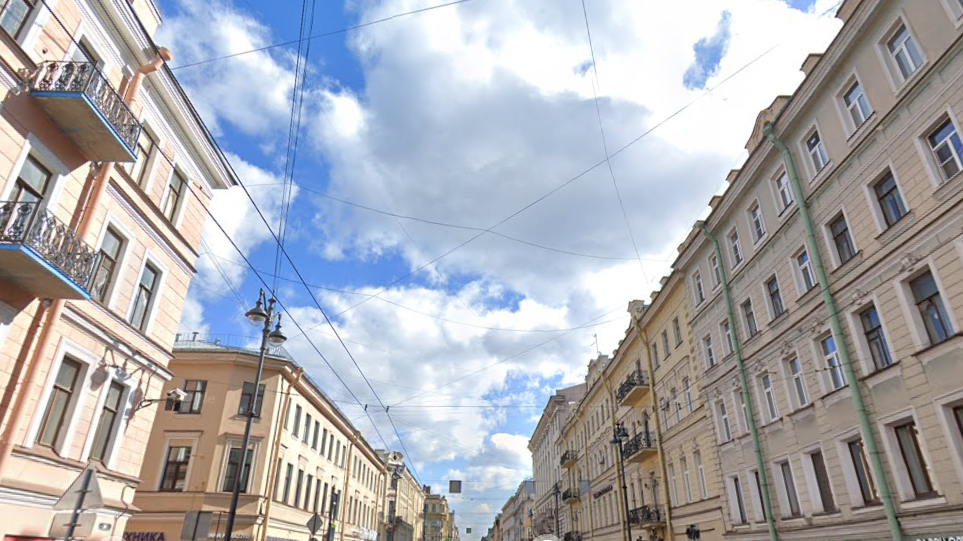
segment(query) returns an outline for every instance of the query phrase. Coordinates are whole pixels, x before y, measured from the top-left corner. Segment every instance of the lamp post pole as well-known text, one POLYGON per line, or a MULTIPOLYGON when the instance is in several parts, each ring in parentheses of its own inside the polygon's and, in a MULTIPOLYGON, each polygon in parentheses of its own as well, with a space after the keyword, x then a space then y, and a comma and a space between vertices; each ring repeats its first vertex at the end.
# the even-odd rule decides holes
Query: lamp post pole
POLYGON ((286 341, 285 335, 281 332, 280 313, 275 313, 275 306, 276 300, 273 296, 265 301, 265 292, 261 290, 255 306, 245 314, 252 325, 263 325, 258 361, 251 399, 245 415, 245 426, 237 469, 234 473, 231 501, 227 518, 224 535, 225 540, 232 539, 242 482, 246 483, 248 479, 244 473, 247 465, 247 451, 250 444, 250 438, 253 421, 260 407, 258 398, 265 357, 268 345, 278 347, 286 341), (277 322, 272 331, 271 326, 276 318, 277 322), (266 312, 264 306, 265 302, 267 306, 266 312))
POLYGON ((618 448, 620 463, 620 475, 625 517, 625 523, 627 534, 627 541, 632 541, 632 534, 627 489, 627 485, 625 475, 625 466, 623 450, 624 441, 629 435, 620 420, 613 429, 614 435, 613 439, 611 443, 616 444, 618 448))
POLYGON ((562 539, 560 528, 559 501, 560 488, 557 481, 553 486, 553 491, 555 503, 555 532, 558 539, 562 539))

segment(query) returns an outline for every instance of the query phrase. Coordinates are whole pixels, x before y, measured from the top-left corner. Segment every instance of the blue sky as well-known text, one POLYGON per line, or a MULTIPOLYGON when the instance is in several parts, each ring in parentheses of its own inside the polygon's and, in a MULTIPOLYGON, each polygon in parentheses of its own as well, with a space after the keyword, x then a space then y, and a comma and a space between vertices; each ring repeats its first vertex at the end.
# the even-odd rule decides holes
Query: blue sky
MULTIPOLYGON (((588 358, 615 349, 626 328, 628 301, 647 297, 667 270, 676 247, 732 167, 738 166, 756 113, 802 80, 797 68, 808 53, 823 50, 840 25, 828 13, 832 1, 699 0, 686 7, 621 0, 586 3, 597 65, 593 67, 580 2, 549 0, 473 0, 313 40, 308 58, 294 46, 278 47, 193 66, 189 64, 298 38, 302 3, 282 0, 265 7, 252 0, 163 1, 164 22, 156 41, 174 51, 173 68, 272 226, 280 217, 293 85, 298 64, 307 65, 297 156, 285 244, 310 290, 283 261, 277 291, 287 310, 288 348, 376 447, 400 448, 395 426, 421 480, 440 488, 451 477, 464 480, 465 494, 453 498, 460 528, 473 527, 472 540, 484 534, 505 498, 531 470, 526 442, 552 389, 583 381, 588 358), (600 117, 610 154, 621 148, 609 173, 599 132, 600 117), (315 301, 331 318, 346 348, 334 337, 315 301), (306 329, 314 347, 298 334, 295 321, 306 329), (748 65, 739 76, 716 88, 727 76, 748 65), (377 397, 360 376, 356 363, 365 373, 377 397), (393 427, 380 403, 390 406, 393 427), (661 122, 687 104, 686 112, 661 122)), ((180 330, 252 339, 242 315, 261 284, 210 223, 180 330)), ((272 236, 238 189, 217 195, 211 209, 256 268, 271 275, 276 263, 272 236)), ((312 34, 323 33, 433 5, 431 0, 318 2, 312 34)))

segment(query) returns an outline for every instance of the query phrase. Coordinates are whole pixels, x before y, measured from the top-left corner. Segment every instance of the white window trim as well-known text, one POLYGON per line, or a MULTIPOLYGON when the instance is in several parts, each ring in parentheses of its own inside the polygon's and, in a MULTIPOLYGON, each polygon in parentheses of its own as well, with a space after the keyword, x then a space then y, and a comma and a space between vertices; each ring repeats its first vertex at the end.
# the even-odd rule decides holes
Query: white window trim
POLYGON ((870 124, 875 115, 875 110, 866 91, 867 87, 862 82, 856 70, 853 69, 838 88, 835 94, 835 105, 847 137, 851 142, 858 133, 865 131, 864 128, 870 124), (857 126, 848 107, 845 102, 846 94, 852 87, 854 83, 859 86, 869 109, 869 111, 862 123, 857 126))
POLYGON ((960 332, 961 327, 948 297, 933 255, 919 261, 912 270, 908 270, 894 278, 893 282, 897 297, 904 311, 904 317, 908 324, 914 344, 920 349, 932 347, 923 321, 917 308, 909 283, 913 279, 928 271, 932 274, 943 302, 946 313, 954 332, 960 332))
MULTIPOLYGON (((858 510, 865 507, 856 472, 853 464, 853 460, 849 448, 849 443, 856 440, 862 439, 858 429, 854 428, 845 432, 838 434, 834 437, 840 464, 843 474, 843 478, 846 486, 849 502, 852 508, 858 510)), ((874 472, 870 466, 866 474, 873 480, 874 485, 878 487, 877 480, 874 472)), ((827 470, 830 470, 830 466, 827 462, 827 470)), ((837 506, 841 503, 837 499, 837 506)), ((824 458, 827 456, 824 451, 824 458)))
POLYGON ((797 471, 793 464, 792 455, 783 455, 770 462, 770 467, 777 490, 777 497, 779 502, 780 516, 784 519, 789 519, 798 518, 805 515, 803 508, 803 501, 799 493, 799 485, 797 471), (789 501, 789 490, 784 477, 781 466, 783 462, 788 463, 795 491, 796 500, 799 507, 800 516, 793 516, 789 501))
POLYGON ((704 336, 700 341, 702 345, 702 351, 704 359, 704 364, 707 370, 720 364, 720 360, 717 356, 713 338, 710 331, 710 333, 704 336), (712 350, 712 358, 713 362, 710 364, 709 359, 710 361, 709 351, 712 350), (709 338, 709 344, 706 343, 705 338, 709 338))
POLYGON ((701 269, 696 269, 690 276, 690 284, 692 288, 694 302, 695 306, 699 306, 707 301, 706 290, 704 284, 704 282, 701 277, 701 269), (699 297, 699 290, 696 286, 696 282, 701 283, 702 298, 699 297))
POLYGON ((739 304, 739 311, 741 315, 742 323, 744 327, 746 340, 754 337, 762 332, 758 319, 756 316, 756 311, 755 306, 750 295, 746 300, 739 304), (745 307, 747 304, 751 307, 752 311, 753 320, 755 324, 756 332, 752 334, 750 331, 748 318, 745 311, 745 307))
POLYGON ((885 166, 879 168, 876 175, 869 177, 870 180, 864 184, 864 190, 868 206, 870 209, 877 227, 877 233, 881 234, 896 226, 887 226, 875 189, 875 185, 888 173, 892 175, 898 189, 906 211, 908 213, 912 210, 908 205, 905 198, 906 193, 891 159, 887 158, 885 166))
MULTIPOLYGON (((731 394, 733 403, 737 412, 738 419, 737 424, 741 432, 740 436, 751 433, 748 422, 748 411, 747 404, 744 408, 744 401, 742 395, 742 390, 739 386, 735 386, 731 394)), ((730 428, 733 424, 732 415, 730 412, 730 428)))
POLYGON ((766 425, 771 424, 777 421, 782 417, 779 406, 779 399, 776 393, 776 383, 772 373, 767 371, 759 374, 755 379, 758 384, 756 392, 759 394, 759 404, 763 406, 765 421, 766 425), (763 378, 768 375, 770 379, 770 385, 774 415, 770 410, 763 378))
POLYGON ((47 209, 54 211, 57 207, 66 179, 70 172, 69 168, 46 146, 32 133, 28 133, 15 163, 9 173, 0 200, 9 200, 17 178, 28 156, 31 155, 45 167, 49 169, 52 175, 48 189, 42 200, 40 208, 47 209))
MULTIPOLYGON (((801 449, 801 459, 803 476, 805 480, 807 491, 809 495, 809 501, 812 512, 818 514, 831 513, 838 513, 839 509, 837 492, 833 486, 833 477, 830 472, 829 458, 825 449, 821 445, 821 441, 801 449), (812 462, 812 455, 817 452, 822 453, 823 461, 826 471, 829 484, 829 490, 836 505, 836 510, 830 511, 826 510, 821 498, 818 482, 812 462)), ((797 494, 799 489, 797 482, 797 494)))
POLYGON ((953 458, 953 462, 960 480, 963 480, 963 438, 951 411, 949 409, 963 404, 963 389, 955 392, 943 395, 934 399, 934 405, 938 413, 937 416, 944 431, 948 445, 953 452, 949 453, 953 458))
POLYGON ((755 480, 757 469, 753 468, 748 470, 748 487, 743 486, 743 495, 745 501, 747 495, 746 493, 748 488, 749 501, 746 501, 747 508, 747 518, 750 510, 748 507, 751 503, 751 510, 755 518, 756 522, 764 522, 764 509, 761 495, 759 492, 759 487, 762 483, 762 478, 758 486, 755 480))
MULTIPOLYGON (((847 378, 845 372, 842 368, 842 361, 839 355, 839 345, 836 338, 828 328, 823 328, 811 342, 812 350, 818 365, 818 371, 821 376, 817 378, 819 385, 820 392, 823 397, 831 393, 845 389, 852 384, 847 378), (844 385, 838 388, 834 388, 832 384, 832 376, 827 359, 822 347, 822 341, 829 337, 833 337, 837 357, 840 361, 840 369, 842 376, 845 381, 844 385)), ((813 396, 810 395, 810 400, 813 401, 813 396)))
POLYGON ((866 337, 860 314, 872 305, 876 308, 877 313, 892 362, 896 364, 899 360, 896 356, 891 340, 892 335, 888 325, 888 318, 880 310, 880 304, 877 292, 873 291, 859 304, 847 311, 846 315, 857 350, 860 366, 864 375, 872 374, 878 371, 873 360, 866 337))
MULTIPOLYGON (((894 476, 901 502, 917 501, 912 484, 905 466, 901 449, 895 435, 894 426, 899 423, 912 420, 916 425, 919 432, 919 449, 923 456, 923 460, 932 468, 934 464, 928 449, 927 440, 915 408, 911 407, 878 418, 877 423, 883 446, 889 462, 890 470, 894 476)), ((940 495, 944 494, 940 486, 939 477, 931 470, 930 482, 935 492, 940 495)))
POLYGON ((47 0, 43 3, 38 3, 25 21, 24 27, 29 28, 18 41, 24 51, 31 51, 49 19, 51 11, 55 9, 60 0, 47 0), (41 7, 46 4, 46 7, 41 7))
POLYGON ((103 408, 111 385, 115 381, 121 384, 124 388, 120 403, 122 408, 119 412, 112 429, 113 438, 109 443, 105 465, 108 469, 113 470, 117 459, 118 451, 126 432, 124 428, 133 410, 134 387, 135 380, 118 368, 109 368, 107 372, 107 376, 100 389, 95 406, 94 413, 81 455, 81 461, 89 460, 96 433, 96 428, 101 417, 103 408))
POLYGON ((121 249, 116 265, 115 274, 106 294, 103 303, 108 309, 112 309, 115 304, 115 300, 121 287, 119 287, 124 277, 128 275, 127 260, 131 251, 131 244, 136 237, 126 228, 118 217, 109 210, 108 211, 97 238, 95 246, 96 253, 99 253, 108 229, 111 228, 118 232, 123 238, 121 249))
POLYGON ((775 206, 780 220, 782 220, 788 215, 789 211, 796 203, 796 198, 792 188, 791 180, 788 179, 788 174, 784 168, 780 167, 774 174, 770 176, 770 188, 772 193, 775 206), (787 177, 787 184, 792 200, 787 206, 783 206, 778 184, 778 179, 784 175, 787 177))
POLYGON ((148 262, 155 266, 159 272, 158 282, 145 316, 147 320, 147 325, 141 332, 146 336, 150 336, 155 322, 155 315, 159 300, 163 294, 163 290, 168 274, 168 270, 150 250, 145 250, 145 254, 141 261, 135 276, 134 287, 126 310, 124 314, 124 320, 130 327, 134 328, 132 323, 130 323, 132 312, 136 299, 136 290, 145 267, 148 262))
POLYGON ((710 275, 712 282, 712 290, 714 291, 721 286, 722 267, 723 263, 719 261, 714 252, 709 255, 707 259, 709 265, 710 275), (718 264, 714 267, 711 260, 715 259, 718 264))
POLYGON ((94 54, 98 56, 102 64, 95 67, 104 74, 110 73, 113 67, 108 55, 103 54, 104 48, 97 38, 95 34, 87 30, 85 25, 81 24, 80 28, 73 37, 62 60, 69 61, 76 52, 78 48, 78 43, 85 39, 94 54))
POLYGON ((720 328, 720 334, 722 337, 722 343, 725 358, 726 357, 734 352, 734 340, 730 327, 728 334, 728 339, 727 336, 726 329, 728 325, 728 319, 725 319, 719 324, 720 328))
MULTIPOLYGON (((236 447, 240 448, 242 441, 234 436, 229 436, 225 442, 223 454, 221 461, 220 470, 217 477, 217 484, 214 491, 223 493, 222 489, 224 485, 231 450, 236 447)), ((256 469, 258 461, 260 446, 260 438, 252 437, 249 444, 253 449, 251 463, 249 467, 250 474, 248 480, 250 486, 247 487, 247 493, 251 494, 258 480, 256 474, 256 469)), ((291 481, 291 488, 295 490, 296 484, 297 467, 303 464, 304 457, 299 456, 298 462, 293 464, 295 467, 291 481)), ((240 468, 237 475, 242 475, 240 468)))
POLYGON ((898 94, 925 69, 928 63, 927 55, 921 46, 916 33, 913 29, 903 9, 899 7, 897 14, 889 25, 878 36, 876 44, 876 50, 880 61, 884 68, 883 70, 894 94, 898 94), (905 26, 907 31, 917 46, 922 62, 910 77, 904 79, 889 50, 887 43, 901 24, 905 26))
MULTIPOLYGON (((812 262, 812 258, 805 246, 797 250, 790 256, 789 261, 797 291, 797 300, 807 294, 811 290, 806 288, 804 278, 797 258, 804 252, 808 255, 809 265, 812 271, 812 275, 814 282, 814 288, 818 288, 819 285, 812 262)), ((784 290, 780 288, 780 293, 784 290)), ((785 297, 783 300, 785 306, 785 297)))
POLYGON ((825 176, 824 173, 830 169, 833 164, 832 156, 829 153, 824 136, 824 131, 820 128, 819 121, 814 120, 804 132, 803 130, 803 135, 798 141, 799 150, 803 159, 805 172, 809 175, 809 180, 811 184, 816 182, 818 178, 825 176), (819 134, 820 143, 826 155, 826 162, 820 170, 815 170, 811 155, 807 145, 807 141, 814 132, 819 134))
POLYGON ((714 416, 716 419, 719 443, 723 444, 734 440, 733 435, 731 414, 728 405, 726 405, 724 397, 721 397, 714 401, 714 416), (719 406, 721 403, 725 407, 726 412, 725 419, 728 423, 729 431, 729 439, 724 439, 724 432, 723 428, 725 424, 719 406))
POLYGON ((782 371, 784 375, 783 382, 785 391, 790 398, 789 403, 791 409, 791 413, 807 407, 813 403, 813 398, 809 389, 804 362, 802 358, 798 355, 798 351, 794 350, 792 354, 782 358, 782 371), (807 400, 807 404, 800 404, 798 394, 796 389, 794 376, 788 364, 795 358, 800 364, 800 374, 807 400))
MULTIPOLYGON (((163 141, 158 132, 151 121, 148 117, 147 108, 145 107, 139 120, 144 128, 155 142, 155 149, 152 155, 148 159, 144 169, 145 181, 142 189, 149 199, 155 180, 157 169, 161 161, 160 157, 163 141)), ((171 161, 172 172, 177 162, 175 157, 171 161)), ((131 179, 135 184, 137 179, 131 179)))
POLYGON ((173 218, 170 222, 175 229, 179 228, 185 212, 185 210, 188 205, 188 200, 191 196, 193 191, 192 182, 192 178, 185 169, 180 167, 175 160, 171 160, 171 169, 165 181, 165 186, 162 192, 159 207, 163 215, 163 210, 162 206, 170 190, 171 180, 175 172, 179 172, 185 181, 183 191, 175 209, 173 218))
POLYGON ((950 19, 958 30, 963 23, 963 9, 957 0, 942 0, 942 3, 950 19))
POLYGON ((746 210, 746 213, 749 221, 750 231, 754 248, 763 242, 768 236, 769 232, 762 206, 758 198, 754 198, 750 203, 746 210), (755 227, 754 218, 752 214, 752 210, 753 206, 757 207, 760 216, 763 232, 758 238, 755 238, 755 227))
POLYGON ((731 268, 734 270, 746 262, 747 256, 745 251, 741 242, 742 237, 736 226, 734 226, 725 234, 725 240, 728 250, 731 268), (741 260, 737 262, 735 256, 734 246, 732 242, 732 234, 736 233, 736 245, 741 256, 741 260))
MULTIPOLYGON (((834 270, 840 268, 844 264, 840 259, 831 228, 832 222, 840 215, 842 215, 846 223, 853 250, 853 255, 848 262, 856 258, 860 250, 855 237, 853 229, 845 207, 840 207, 837 212, 830 213, 829 221, 823 224, 822 230, 826 244, 834 270)), ((812 263, 811 256, 810 263, 812 263)))
POLYGON ((32 448, 37 442, 41 422, 63 359, 68 356, 81 364, 81 371, 77 377, 76 397, 68 407, 65 414, 67 418, 62 439, 54 444, 53 448, 59 455, 64 456, 71 448, 76 435, 78 421, 88 396, 91 392, 91 378, 95 369, 99 362, 97 356, 89 352, 78 344, 63 337, 59 341, 54 357, 56 361, 48 372, 37 408, 33 415, 23 444, 25 448, 32 448))
POLYGON ((941 168, 937 162, 936 157, 928 139, 932 132, 947 119, 952 123, 959 137, 963 138, 963 132, 957 114, 948 106, 944 109, 940 110, 917 136, 915 142, 931 182, 932 188, 936 190, 963 175, 963 155, 959 156, 960 172, 949 179, 945 179, 941 168))
POLYGON ((157 468, 156 479, 154 490, 160 492, 164 479, 165 468, 170 449, 173 441, 192 441, 191 454, 185 476, 185 488, 184 492, 189 492, 188 488, 190 481, 193 468, 196 462, 195 458, 197 450, 200 435, 188 433, 173 433, 164 435, 163 453, 161 457, 157 468))

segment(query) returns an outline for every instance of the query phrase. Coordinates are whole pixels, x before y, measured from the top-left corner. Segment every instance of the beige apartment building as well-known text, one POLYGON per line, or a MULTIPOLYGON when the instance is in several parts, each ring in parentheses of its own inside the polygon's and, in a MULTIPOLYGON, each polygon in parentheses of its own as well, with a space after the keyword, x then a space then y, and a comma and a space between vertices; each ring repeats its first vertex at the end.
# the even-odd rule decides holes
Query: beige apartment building
POLYGON ((559 449, 559 440, 562 429, 568 420, 570 413, 585 394, 585 383, 556 390, 546 405, 529 442, 528 447, 532 455, 533 466, 534 498, 532 524, 534 537, 556 532, 556 505, 561 506, 560 499, 556 498, 555 488, 562 477, 560 458, 562 453, 559 449))
POLYGON ((532 534, 532 521, 534 497, 534 480, 526 479, 521 482, 516 491, 506 502, 502 507, 500 525, 501 541, 531 541, 535 538, 532 534))
POLYGON ((661 280, 661 289, 653 293, 649 304, 645 305, 639 300, 629 304, 633 318, 633 330, 640 335, 649 360, 653 391, 659 415, 659 451, 661 455, 660 472, 649 478, 665 479, 664 490, 656 493, 668 503, 668 509, 658 507, 641 515, 667 521, 668 529, 662 538, 668 541, 687 540, 694 531, 699 531, 699 540, 722 540, 724 531, 720 480, 714 433, 699 386, 700 365, 693 354, 689 320, 690 304, 682 273, 674 272, 661 280))
POLYGON ((171 348, 198 252, 207 205, 214 192, 238 182, 165 63, 172 53, 156 47, 151 38, 161 21, 153 1, 6 1, 0 23, 0 84, 4 89, 0 118, 0 390, 0 535, 55 539, 64 535, 73 496, 56 503, 89 464, 97 471, 91 478, 103 496, 88 498, 74 535, 91 539, 123 534, 130 515, 153 420, 166 382, 172 381, 171 348))
POLYGON ((453 518, 449 505, 445 496, 436 494, 428 494, 425 499, 425 509, 424 513, 425 521, 425 529, 423 533, 423 541, 448 541, 452 538, 454 525, 453 518))
POLYGON ((245 471, 238 473, 246 414, 255 395, 254 381, 258 358, 256 351, 204 342, 193 336, 177 343, 169 368, 178 376, 165 384, 164 393, 179 387, 187 393, 187 400, 157 414, 143 462, 142 481, 133 505, 140 510, 129 522, 128 535, 142 538, 191 539, 216 538, 223 533, 235 477, 240 474, 242 491, 233 538, 263 541, 307 541, 312 537, 306 525, 315 512, 322 517, 322 525, 315 537, 329 541, 375 541, 383 512, 387 468, 377 453, 296 363, 281 353, 267 355, 261 383, 256 391, 261 408, 256 412, 245 471), (183 524, 196 525, 200 516, 197 532, 183 524))
POLYGON ((726 536, 731 539, 945 539, 963 535, 963 340, 963 211, 963 144, 959 133, 963 101, 963 4, 955 0, 845 0, 836 13, 845 24, 826 52, 804 62, 805 80, 791 97, 781 97, 760 114, 747 147, 751 154, 741 170, 731 172, 727 192, 711 201, 711 213, 684 242, 674 268, 683 275, 692 304, 691 326, 699 362, 695 377, 713 422, 721 467, 726 536))
POLYGON ((386 466, 387 487, 385 508, 387 513, 386 520, 379 522, 379 539, 383 541, 420 541, 423 530, 425 492, 405 463, 403 454, 396 451, 378 451, 382 461, 386 466))

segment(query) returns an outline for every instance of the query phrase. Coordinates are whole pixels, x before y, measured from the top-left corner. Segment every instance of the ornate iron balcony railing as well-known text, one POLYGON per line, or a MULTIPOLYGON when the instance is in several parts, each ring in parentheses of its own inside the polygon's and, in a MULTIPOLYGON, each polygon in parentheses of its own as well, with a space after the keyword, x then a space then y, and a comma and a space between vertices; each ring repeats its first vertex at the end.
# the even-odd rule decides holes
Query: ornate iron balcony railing
POLYGON ((578 489, 569 488, 564 491, 561 496, 563 501, 576 500, 580 497, 578 489))
POLYGON ((629 522, 634 525, 655 524, 664 522, 665 518, 661 506, 651 506, 646 505, 633 509, 629 513, 629 522))
POLYGON ((647 432, 643 432, 638 434, 628 441, 625 444, 623 448, 623 456, 627 459, 641 450, 646 449, 655 449, 656 443, 656 439, 654 434, 647 432))
POLYGON ((626 380, 621 384, 616 393, 616 401, 621 403, 624 398, 635 388, 641 386, 649 386, 648 378, 646 373, 640 370, 636 370, 629 374, 626 380))
POLYGON ((576 450, 567 450, 561 455, 560 460, 560 464, 563 465, 570 461, 576 461, 578 457, 578 454, 576 450))
POLYGON ((87 290, 97 262, 97 255, 94 249, 76 236, 75 232, 46 209, 41 207, 39 202, 27 202, 1 201, 0 206, 0 244, 21 244, 29 248, 83 289, 87 290))
POLYGON ((65 61, 49 61, 40 65, 30 81, 30 90, 38 92, 51 92, 80 93, 87 97, 113 128, 129 150, 134 151, 142 126, 133 113, 94 63, 87 62, 65 61))

